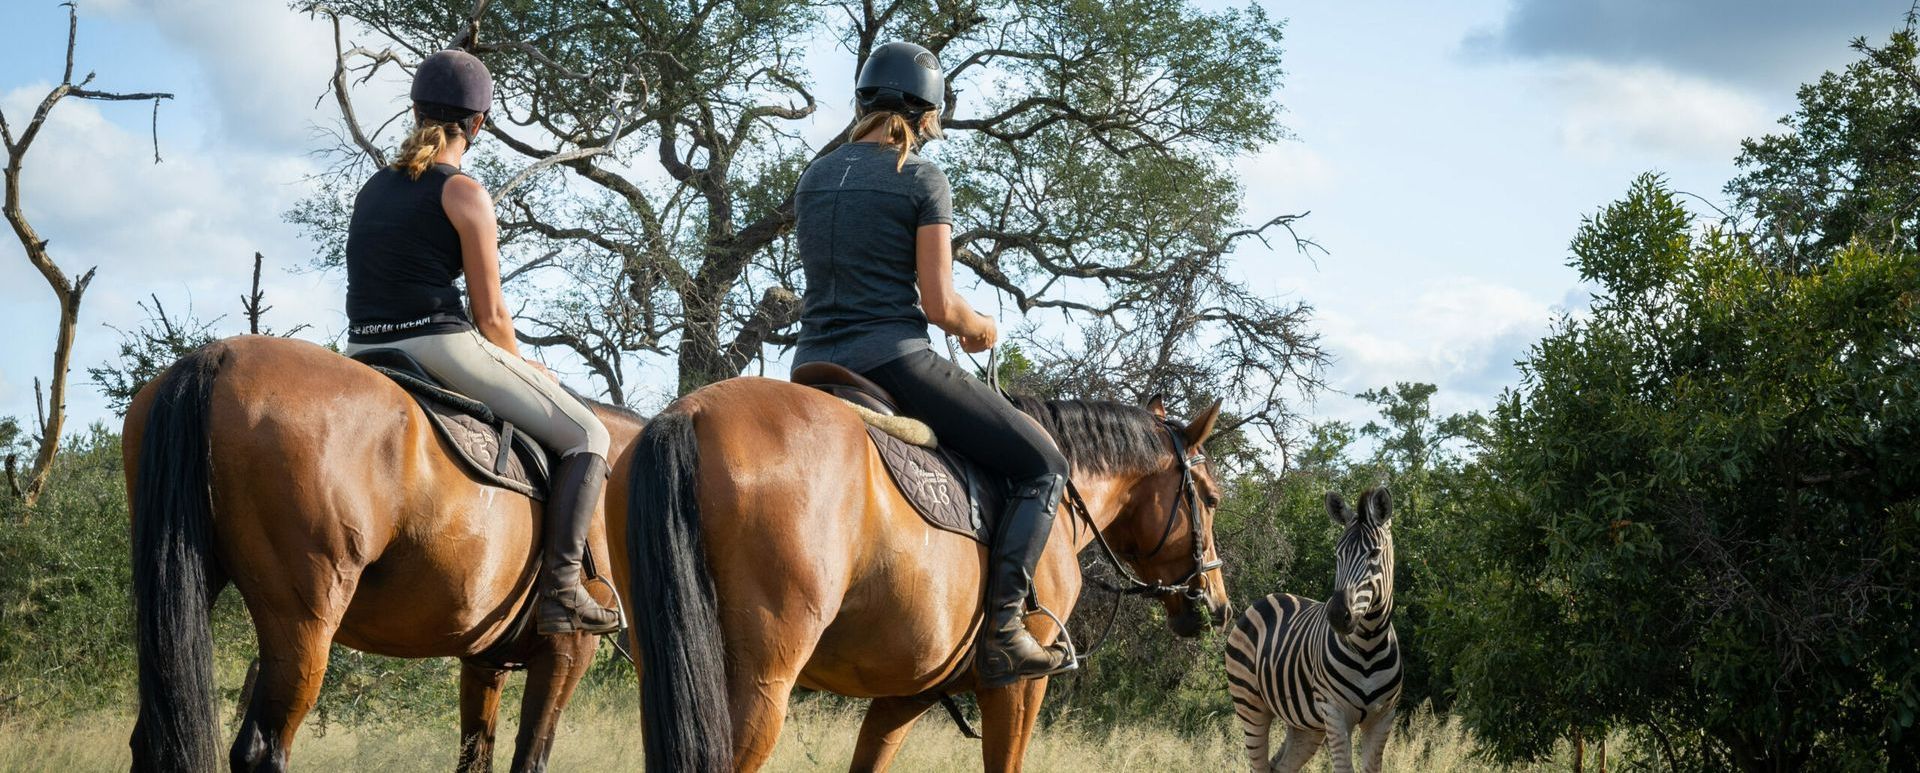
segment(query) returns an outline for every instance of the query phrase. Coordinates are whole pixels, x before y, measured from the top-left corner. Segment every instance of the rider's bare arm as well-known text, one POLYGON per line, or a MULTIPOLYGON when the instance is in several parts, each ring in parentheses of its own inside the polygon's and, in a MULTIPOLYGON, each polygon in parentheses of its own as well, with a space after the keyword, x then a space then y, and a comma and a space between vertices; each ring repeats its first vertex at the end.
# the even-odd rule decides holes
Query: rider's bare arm
POLYGON ((951 245, 951 224, 920 225, 916 233, 916 258, 917 280, 922 308, 931 323, 961 340, 963 348, 971 353, 991 349, 997 339, 997 326, 993 319, 977 312, 956 290, 954 286, 951 245))
POLYGON ((500 283, 496 219, 491 197, 479 182, 462 174, 447 180, 442 196, 443 208, 460 236, 467 289, 475 327, 486 339, 505 350, 519 356, 510 314, 507 309, 500 283))

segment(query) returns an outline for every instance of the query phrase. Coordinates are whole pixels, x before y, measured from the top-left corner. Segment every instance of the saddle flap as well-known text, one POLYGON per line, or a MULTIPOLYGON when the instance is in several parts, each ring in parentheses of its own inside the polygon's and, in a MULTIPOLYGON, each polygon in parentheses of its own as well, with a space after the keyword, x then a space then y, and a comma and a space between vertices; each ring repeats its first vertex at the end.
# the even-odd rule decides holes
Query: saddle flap
POLYGON ((451 455, 483 482, 543 501, 551 467, 548 452, 478 401, 442 386, 415 358, 400 349, 376 348, 355 353, 351 358, 368 365, 400 386, 420 407, 438 436, 452 449, 451 455))
POLYGON ((868 426, 868 434, 898 490, 929 525, 942 530, 968 536, 984 544, 990 544, 992 532, 1007 494, 1007 483, 969 460, 943 448, 928 448, 911 444, 889 434, 877 427, 868 426))

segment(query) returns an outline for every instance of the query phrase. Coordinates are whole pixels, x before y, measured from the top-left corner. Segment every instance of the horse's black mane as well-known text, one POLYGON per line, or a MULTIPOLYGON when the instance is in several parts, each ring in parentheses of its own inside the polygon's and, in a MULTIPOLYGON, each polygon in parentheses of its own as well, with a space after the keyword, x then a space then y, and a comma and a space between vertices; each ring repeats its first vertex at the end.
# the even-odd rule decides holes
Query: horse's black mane
POLYGON ((1162 463, 1168 453, 1157 417, 1143 408, 1118 402, 1079 400, 1046 400, 1014 394, 1011 398, 1019 409, 1033 416, 1056 440, 1071 465, 1088 471, 1106 473, 1151 469, 1162 463))

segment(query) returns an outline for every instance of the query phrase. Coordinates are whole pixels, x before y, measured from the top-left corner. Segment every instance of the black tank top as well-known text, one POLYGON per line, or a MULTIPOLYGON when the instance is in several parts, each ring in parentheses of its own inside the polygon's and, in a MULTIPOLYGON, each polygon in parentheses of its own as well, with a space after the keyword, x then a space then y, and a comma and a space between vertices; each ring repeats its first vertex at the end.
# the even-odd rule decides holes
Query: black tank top
POLYGON ((379 170, 358 193, 351 216, 345 252, 348 284, 346 303, 350 343, 383 343, 421 335, 463 331, 471 328, 456 281, 464 271, 459 236, 442 206, 442 192, 447 181, 462 172, 450 165, 436 164, 414 181, 406 172, 389 167, 379 170))

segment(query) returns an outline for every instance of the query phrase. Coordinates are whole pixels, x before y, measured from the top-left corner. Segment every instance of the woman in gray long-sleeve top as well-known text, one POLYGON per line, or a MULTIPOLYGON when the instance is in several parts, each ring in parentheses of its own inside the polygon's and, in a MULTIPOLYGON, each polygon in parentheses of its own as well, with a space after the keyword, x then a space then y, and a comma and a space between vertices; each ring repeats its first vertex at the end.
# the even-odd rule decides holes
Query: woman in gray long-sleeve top
POLYGON ((934 55, 918 45, 896 41, 874 49, 855 84, 859 115, 848 143, 812 163, 803 175, 796 194, 797 242, 807 281, 795 364, 823 360, 848 367, 890 391, 904 413, 927 422, 945 445, 1006 476, 1015 486, 993 542, 988 569, 987 610, 976 661, 982 687, 996 687, 1073 668, 1073 656, 1064 644, 1042 648, 1025 628, 1023 606, 1064 490, 1068 462, 1038 426, 995 391, 930 350, 929 322, 959 339, 969 353, 990 350, 998 336, 994 320, 975 311, 954 289, 951 248, 952 208, 949 185, 940 168, 913 152, 924 139, 937 138, 945 81, 934 55))

